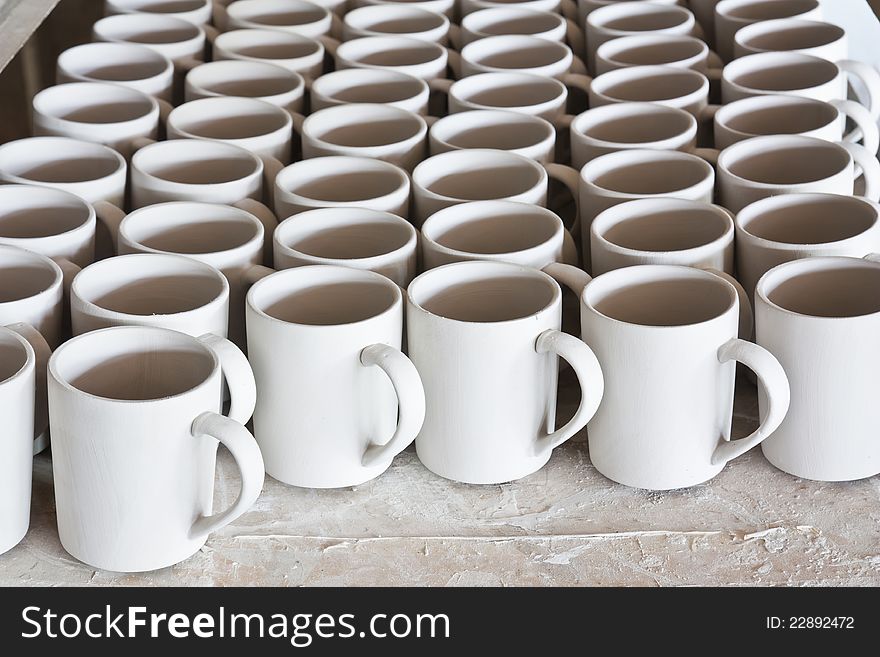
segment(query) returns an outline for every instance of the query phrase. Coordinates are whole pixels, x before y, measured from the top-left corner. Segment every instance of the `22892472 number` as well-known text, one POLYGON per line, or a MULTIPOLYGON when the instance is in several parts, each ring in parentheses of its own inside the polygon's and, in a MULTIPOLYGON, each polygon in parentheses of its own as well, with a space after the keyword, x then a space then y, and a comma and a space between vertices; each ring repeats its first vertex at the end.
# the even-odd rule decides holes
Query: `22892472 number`
POLYGON ((769 616, 766 620, 766 625, 767 629, 854 629, 854 618, 845 616, 827 617, 829 616, 794 616, 786 618, 774 616, 769 616))

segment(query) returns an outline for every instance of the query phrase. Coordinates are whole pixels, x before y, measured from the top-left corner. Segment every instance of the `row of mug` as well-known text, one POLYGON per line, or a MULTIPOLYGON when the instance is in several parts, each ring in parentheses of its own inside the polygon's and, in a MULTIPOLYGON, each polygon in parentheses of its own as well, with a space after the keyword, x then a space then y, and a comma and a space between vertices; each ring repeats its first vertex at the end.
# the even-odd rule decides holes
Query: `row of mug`
MULTIPOLYGON (((583 342, 561 331, 561 288, 548 273, 510 263, 474 261, 442 265, 415 278, 406 292, 407 355, 400 352, 405 304, 400 287, 377 273, 327 265, 307 266, 275 272, 254 284, 247 297, 248 359, 219 335, 194 336, 154 326, 119 326, 82 334, 61 345, 48 360, 48 399, 59 532, 65 549, 90 565, 113 570, 145 570, 171 565, 195 552, 209 535, 248 509, 260 494, 264 471, 284 482, 311 487, 352 486, 379 475, 412 440, 425 467, 447 478, 473 483, 499 483, 540 470, 556 447, 589 424, 590 459, 600 473, 626 485, 655 489, 687 487, 711 479, 730 461, 758 444, 772 463, 799 476, 847 480, 877 474, 880 463, 871 380, 880 355, 874 340, 880 315, 880 263, 867 259, 820 256, 782 264, 764 275, 756 291, 757 344, 737 338, 741 307, 735 286, 715 273, 683 266, 639 265, 579 279, 583 342), (730 441, 736 361, 758 374, 761 425, 746 438, 730 441), (210 513, 217 440, 229 448, 242 474, 240 495, 227 511, 210 513), (557 357, 567 360, 578 379, 583 397, 570 421, 555 428, 557 357), (221 372, 232 398, 228 417, 221 415, 221 372), (253 412, 256 444, 243 426, 253 412)), ((1 517, 8 548, 27 531, 35 382, 47 350, 25 325, 0 330, 3 377, 0 394, 8 436, 2 481, 9 511, 1 517)))

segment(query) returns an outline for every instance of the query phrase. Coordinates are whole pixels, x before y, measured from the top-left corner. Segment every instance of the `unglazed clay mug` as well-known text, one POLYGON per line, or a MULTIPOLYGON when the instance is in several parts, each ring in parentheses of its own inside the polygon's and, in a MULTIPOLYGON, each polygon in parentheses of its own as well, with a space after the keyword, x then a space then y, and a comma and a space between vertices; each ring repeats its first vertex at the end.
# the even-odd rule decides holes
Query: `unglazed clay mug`
POLYGON ((880 199, 880 163, 874 155, 861 146, 847 142, 830 142, 814 137, 794 135, 771 135, 744 140, 725 148, 717 158, 718 202, 736 214, 753 201, 772 196, 797 192, 826 192, 849 195, 854 193, 854 183, 857 178, 856 165, 861 167, 866 197, 873 201, 880 199))
POLYGON ((171 111, 167 120, 167 139, 188 138, 214 140, 239 146, 259 156, 269 156, 283 163, 290 162, 293 127, 293 119, 288 111, 276 105, 255 98, 223 97, 214 97, 195 100, 182 104, 171 111))
POLYGON ((789 387, 783 367, 766 349, 738 338, 739 297, 733 285, 715 274, 692 267, 668 265, 640 265, 613 270, 588 282, 581 297, 581 323, 584 341, 591 345, 605 374, 606 388, 602 405, 587 427, 591 461, 598 471, 611 480, 633 487, 655 490, 666 490, 694 486, 715 477, 728 462, 756 446, 773 433, 785 417, 789 404, 789 387), (736 361, 755 372, 769 399, 757 429, 745 438, 730 441, 736 361))
MULTIPOLYGON (((878 409, 873 381, 880 358, 880 350, 875 339, 880 319, 880 265, 875 261, 842 257, 818 257, 798 260, 777 266, 762 277, 756 291, 757 342, 776 356, 786 369, 791 385, 791 408, 781 426, 761 447, 765 457, 776 467, 797 477, 823 481, 849 481, 880 474, 880 445, 876 439, 878 409)), ((762 414, 766 412, 766 401, 762 395, 758 403, 762 414)))
POLYGON ((342 40, 347 41, 361 37, 395 35, 408 37, 444 45, 447 44, 450 31, 450 20, 445 15, 419 7, 417 3, 392 3, 360 7, 347 12, 344 17, 341 29, 342 40))
POLYGON ((587 65, 590 71, 596 72, 596 51, 603 44, 614 39, 632 35, 655 34, 702 36, 693 14, 686 8, 674 5, 640 2, 618 2, 591 12, 586 17, 586 27, 587 65))
POLYGON ((779 134, 796 134, 820 138, 832 142, 844 140, 856 142, 858 137, 869 152, 876 153, 880 144, 880 135, 876 122, 868 110, 855 101, 834 99, 827 101, 791 95, 776 94, 755 96, 741 99, 720 107, 714 116, 714 142, 716 148, 723 149, 735 143, 752 137, 779 134), (848 134, 844 134, 847 119, 851 120, 858 129, 848 134))
POLYGON ((737 275, 750 295, 754 294, 758 282, 765 273, 777 265, 796 259, 820 256, 843 256, 860 257, 880 251, 880 209, 877 204, 860 197, 823 193, 794 193, 768 197, 744 207, 736 216, 736 245, 737 275))
POLYGON ((450 62, 450 51, 438 44, 409 37, 397 36, 376 36, 360 38, 340 44, 334 54, 337 70, 352 68, 369 68, 389 70, 407 74, 428 81, 447 77, 447 67, 450 62))
POLYGON ((734 58, 734 40, 738 31, 748 25, 781 18, 797 18, 813 20, 822 20, 822 12, 820 0, 774 0, 769 2, 765 0, 724 0, 716 3, 714 19, 715 46, 720 56, 727 62, 734 58))
POLYGON ((451 19, 453 17, 455 8, 455 0, 351 0, 349 9, 353 9, 365 6, 374 6, 388 4, 395 4, 399 2, 405 2, 407 6, 415 6, 436 13, 440 13, 445 15, 451 19))
POLYGON ((362 157, 389 162, 409 171, 425 158, 427 151, 427 122, 423 116, 399 108, 376 104, 343 104, 319 110, 306 117, 295 117, 294 127, 302 139, 302 150, 304 159, 333 155, 362 157))
POLYGON ((734 40, 734 56, 739 57, 760 52, 773 51, 793 51, 817 56, 830 61, 837 61, 847 59, 849 54, 846 31, 835 24, 816 20, 788 19, 780 19, 757 22, 744 27, 736 33, 734 40))
POLYGON ((716 177, 713 168, 707 161, 693 154, 675 151, 633 149, 606 154, 589 161, 580 170, 581 245, 586 269, 592 272, 589 258, 590 248, 590 229, 594 218, 607 209, 624 202, 644 198, 668 197, 712 203, 716 177))
POLYGON ((105 201, 120 208, 124 202, 128 166, 125 159, 116 151, 104 145, 61 137, 33 137, 8 142, 0 146, 0 181, 50 187, 76 194, 93 205, 105 201))
POLYGON ((673 150, 691 152, 695 150, 698 130, 698 123, 694 116, 685 110, 652 103, 619 103, 601 106, 588 110, 575 117, 570 126, 571 154, 571 165, 579 170, 588 162, 603 154, 634 149, 673 150))
POLYGON ((145 46, 157 52, 173 62, 203 60, 207 40, 205 27, 193 23, 177 17, 158 14, 141 14, 118 14, 99 19, 92 27, 92 36, 94 41, 121 43, 131 43, 145 46))
POLYGON ((492 36, 522 34, 541 38, 552 41, 567 43, 576 55, 582 55, 584 48, 584 36, 577 23, 555 12, 535 10, 523 7, 516 3, 478 10, 463 17, 460 24, 460 45, 464 46, 474 41, 492 36))
POLYGON ((835 99, 846 100, 848 96, 848 75, 856 77, 867 90, 868 98, 864 104, 876 120, 880 114, 880 74, 870 66, 853 60, 844 60, 833 62, 812 55, 795 52, 763 52, 745 56, 730 63, 723 69, 721 84, 722 102, 727 104, 739 99, 757 95, 782 94, 802 96, 827 101, 835 99))
POLYGON ((215 61, 226 60, 237 60, 253 62, 271 63, 311 79, 318 77, 322 73, 325 51, 325 47, 322 41, 294 33, 268 29, 238 29, 218 35, 213 44, 213 56, 215 61))
POLYGON ((603 43, 596 51, 596 73, 600 74, 620 68, 642 65, 663 65, 696 70, 712 79, 719 79, 722 63, 717 54, 710 50, 705 42, 695 37, 686 35, 648 34, 622 37, 603 43))
POLYGON ((275 268, 282 269, 310 265, 334 265, 372 271, 383 275, 405 288, 416 274, 417 267, 418 231, 399 215, 356 207, 345 208, 325 208, 303 212, 289 218, 279 224, 273 236, 275 268))
POLYGON ((572 117, 566 114, 566 104, 569 93, 566 85, 556 79, 525 73, 510 73, 496 72, 470 76, 454 82, 442 81, 442 87, 436 83, 433 88, 445 91, 448 96, 448 110, 450 114, 474 110, 487 109, 511 111, 540 117, 549 121, 558 127, 568 125, 572 117))
POLYGON ((275 178, 274 197, 277 216, 283 219, 304 211, 320 208, 344 208, 359 207, 392 213, 405 218, 409 217, 411 182, 406 171, 387 162, 360 157, 327 156, 296 162, 281 170, 275 178))
POLYGON ((226 18, 225 31, 231 31, 241 29, 272 29, 314 38, 331 34, 338 20, 327 8, 304 0, 236 0, 228 5, 225 9, 226 18))
POLYGON ((302 112, 305 82, 300 74, 268 62, 256 61, 224 60, 201 64, 190 70, 185 79, 184 92, 185 101, 214 97, 241 97, 258 99, 295 112, 302 112))
POLYGON ((118 256, 99 261, 83 269, 74 279, 70 289, 72 328, 75 335, 113 326, 150 326, 167 328, 196 337, 209 333, 225 338, 227 334, 229 303, 229 286, 224 276, 214 268, 188 257, 170 254, 138 253, 118 256))
POLYGON ((256 441, 242 425, 251 417, 256 397, 253 375, 244 355, 229 342, 209 334, 198 339, 180 332, 156 327, 124 326, 95 331, 72 338, 55 352, 49 362, 49 398, 58 532, 63 547, 74 557, 94 567, 118 572, 138 572, 172 566, 202 548, 210 534, 229 524, 250 508, 261 492, 265 469, 256 441), (212 513, 216 448, 221 442, 231 453, 241 474, 241 488, 235 501, 221 512, 212 513), (229 417, 221 415, 221 378, 227 382, 232 396, 229 417), (109 472, 114 476, 95 477, 95 472, 109 472))
POLYGON ((60 84, 68 82, 108 82, 130 87, 141 92, 171 102, 174 77, 174 64, 168 59, 154 50, 138 44, 96 42, 72 47, 58 55, 56 71, 56 82, 60 84))
POLYGON ((559 12, 571 16, 574 14, 574 6, 566 0, 461 0, 459 9, 460 13, 463 17, 475 12, 489 8, 502 7, 513 5, 534 10, 559 12))
POLYGON ((113 148, 128 159, 143 138, 154 140, 159 136, 160 119, 165 117, 171 109, 169 105, 137 90, 116 84, 88 82, 61 84, 47 88, 34 95, 32 102, 33 135, 38 136, 55 136, 66 137, 104 144, 113 148))
MULTIPOLYGON (((425 160, 415 168, 412 175, 413 187, 413 211, 411 220, 418 227, 435 212, 443 208, 470 201, 485 200, 511 200, 546 205, 549 180, 554 179, 568 189, 577 203, 577 172, 569 167, 551 163, 540 163, 513 152, 488 149, 464 149, 435 155, 425 160)), ((576 231, 579 218, 579 213, 571 230, 576 231)))
POLYGON ((338 105, 356 103, 376 103, 398 108, 423 115, 427 115, 430 90, 427 83, 423 80, 401 72, 381 69, 352 68, 332 72, 321 76, 312 83, 310 90, 310 104, 312 112, 338 105))
POLYGON ((585 74, 586 70, 582 61, 574 55, 569 47, 562 43, 525 35, 498 35, 474 41, 461 48, 461 77, 489 72, 508 72, 515 71, 550 77, 556 77, 565 81, 565 76, 570 73, 585 74))
POLYGON ((730 274, 734 272, 734 225, 732 216, 726 209, 706 202, 671 198, 627 200, 602 212, 592 221, 590 245, 592 270, 594 276, 623 267, 645 264, 682 265, 713 269, 730 274))
POLYGON ((427 271, 412 281, 407 294, 407 350, 422 379, 427 403, 425 422, 416 440, 416 452, 427 469, 447 478, 468 483, 495 484, 518 479, 538 471, 549 459, 553 449, 580 431, 594 414, 603 396, 603 374, 589 346, 561 331, 561 289, 551 276, 529 267, 500 262, 472 261, 444 265, 427 271), (555 430, 557 371, 559 356, 570 364, 578 379, 582 393, 578 408, 569 422, 555 430))
POLYGON ((247 297, 247 326, 249 353, 259 392, 254 418, 255 434, 265 459, 267 473, 286 484, 315 488, 334 488, 358 485, 378 476, 390 466, 392 459, 412 442, 422 425, 425 413, 425 397, 417 370, 400 350, 403 325, 403 303, 401 289, 387 277, 368 271, 325 265, 300 267, 277 272, 255 283, 247 297))
MULTIPOLYGON (((199 25, 204 25, 210 23, 212 15, 212 0, 188 0, 184 2, 169 2, 165 0, 105 0, 105 11, 106 15, 125 14, 158 14, 175 17, 199 25)), ((218 5, 221 0, 217 0, 218 5)))
MULTIPOLYGON (((610 5, 614 5, 630 0, 577 0, 577 24, 581 26, 585 25, 586 17, 593 11, 610 5)), ((654 4, 671 5, 682 5, 687 4, 682 0, 651 0, 654 4)), ((701 0, 690 0, 686 3, 690 6, 695 4, 701 0)))
POLYGON ((192 258, 219 270, 226 277, 229 288, 229 338, 240 347, 245 347, 244 316, 244 300, 248 285, 243 276, 252 266, 271 261, 271 242, 261 221, 253 214, 241 208, 210 203, 182 202, 169 202, 147 206, 131 213, 122 220, 118 228, 118 250, 120 255, 139 253, 178 254, 192 258))
POLYGON ((498 110, 474 110, 449 115, 436 121, 429 130, 429 148, 431 155, 455 150, 470 149, 493 149, 514 152, 540 162, 553 162, 556 149, 556 130, 550 122, 539 117, 514 112, 498 110))

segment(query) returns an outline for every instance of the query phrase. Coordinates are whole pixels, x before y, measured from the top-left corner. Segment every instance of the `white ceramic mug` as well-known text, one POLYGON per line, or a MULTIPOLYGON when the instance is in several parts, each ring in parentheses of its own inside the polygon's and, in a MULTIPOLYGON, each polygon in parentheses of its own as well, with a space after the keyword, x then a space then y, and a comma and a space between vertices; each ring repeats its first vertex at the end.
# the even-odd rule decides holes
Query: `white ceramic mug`
POLYGON ((758 282, 767 271, 782 263, 801 258, 821 256, 845 256, 860 257, 880 251, 880 207, 861 197, 822 193, 794 193, 765 198, 743 208, 736 216, 736 243, 737 275, 750 295, 754 294, 758 282))
POLYGON ((587 65, 590 71, 596 72, 596 50, 605 42, 622 37, 639 34, 658 34, 702 36, 693 14, 686 8, 675 5, 641 2, 617 2, 590 12, 586 17, 586 27, 587 65))
POLYGON ((238 29, 218 35, 213 44, 213 56, 215 61, 226 60, 239 60, 253 62, 271 63, 311 79, 317 78, 323 71, 325 47, 321 41, 298 34, 268 29, 238 29))
POLYGON ((212 97, 190 101, 172 109, 167 120, 167 139, 188 138, 214 140, 239 146, 259 156, 269 156, 283 163, 290 162, 293 127, 293 118, 289 112, 279 106, 254 98, 226 97, 212 97))
POLYGON ((150 326, 171 329, 196 337, 209 333, 225 338, 227 334, 229 307, 229 285, 225 277, 213 267, 182 255, 149 253, 136 253, 104 259, 84 268, 73 280, 70 290, 73 335, 77 335, 113 326, 150 326))
POLYGON ((590 348, 572 336, 561 332, 561 290, 551 276, 531 268, 502 262, 472 261, 444 265, 423 273, 412 282, 407 293, 407 350, 423 381, 427 404, 425 423, 415 442, 420 461, 430 470, 446 478, 469 483, 496 484, 524 477, 539 470, 549 459, 553 449, 580 431, 594 414, 603 396, 603 374, 590 348), (582 393, 578 409, 566 425, 555 430, 558 355, 568 361, 577 376, 582 393))
POLYGON ((436 121, 431 127, 429 133, 429 147, 431 155, 454 150, 469 149, 493 149, 510 151, 541 162, 553 162, 556 149, 556 130, 550 122, 540 117, 502 110, 474 110, 449 115, 436 121))
POLYGON ((448 110, 450 114, 473 110, 483 109, 506 110, 540 117, 552 122, 556 127, 567 126, 571 119, 566 113, 566 105, 569 93, 567 87, 560 80, 526 73, 508 73, 497 72, 474 75, 451 83, 445 81, 444 89, 448 95, 448 110))
POLYGON ((251 417, 256 396, 253 375, 243 354, 229 342, 210 334, 199 338, 157 327, 125 326, 94 331, 71 339, 54 353, 49 365, 49 398, 57 520, 61 545, 74 557, 94 567, 121 572, 147 571, 170 566, 191 556, 205 544, 209 534, 231 523, 259 498, 265 472, 259 448, 243 425, 251 417), (220 513, 212 513, 216 449, 220 442, 231 452, 241 474, 241 488, 235 501, 220 513), (232 396, 229 417, 221 416, 221 366, 232 396))
POLYGON ((204 98, 237 96, 258 99, 295 112, 302 112, 305 87, 304 78, 298 73, 271 63, 260 61, 223 60, 202 64, 190 70, 186 77, 184 88, 184 100, 189 101, 204 98))
POLYGON ((336 22, 332 13, 326 8, 305 0, 236 0, 226 7, 226 23, 223 29, 230 31, 241 29, 272 29, 314 38, 330 34, 336 22))
POLYGON ((563 43, 526 35, 498 35, 474 41, 464 46, 461 51, 461 77, 489 72, 508 72, 515 71, 550 77, 556 77, 565 81, 565 76, 570 73, 585 74, 586 70, 582 61, 572 53, 571 49, 563 43))
POLYGON ((620 37, 604 43, 596 50, 596 73, 600 74, 620 68, 642 65, 663 65, 696 70, 712 79, 719 79, 722 63, 717 54, 710 50, 706 43, 694 36, 684 35, 649 34, 620 37))
POLYGON ((632 102, 600 106, 586 111, 575 117, 570 126, 571 154, 571 165, 580 170, 587 162, 607 153, 633 149, 672 150, 691 152, 695 150, 698 130, 698 123, 694 116, 685 110, 652 103, 632 102))
POLYGON ((229 338, 242 349, 245 344, 244 319, 244 298, 248 287, 243 275, 253 266, 271 262, 271 241, 265 237, 267 231, 259 218, 241 208, 210 203, 168 202, 144 207, 129 214, 120 223, 118 229, 118 249, 120 254, 145 253, 176 254, 184 255, 216 268, 225 275, 229 286, 229 338))
POLYGON ((372 271, 383 275, 405 288, 416 274, 419 236, 415 228, 399 215, 356 207, 345 208, 324 208, 303 212, 289 218, 278 225, 273 237, 275 268, 282 269, 310 265, 332 265, 372 271))
POLYGON ((675 151, 633 149, 606 154, 587 162, 580 171, 581 243, 586 269, 592 271, 588 255, 590 251, 590 229, 594 218, 607 209, 627 201, 643 198, 656 198, 664 197, 712 203, 715 184, 715 173, 712 166, 703 159, 693 154, 675 151))
POLYGON ((260 156, 233 144, 199 139, 176 139, 150 144, 139 149, 131 158, 131 206, 135 209, 156 203, 171 201, 199 201, 232 204, 248 199, 255 201, 269 199, 272 181, 283 165, 270 157, 260 156))
MULTIPOLYGON (((412 174, 413 190, 413 211, 410 219, 418 227, 435 212, 443 208, 470 201, 485 200, 511 200, 546 205, 549 179, 555 180, 567 188, 577 203, 577 172, 569 167, 551 163, 540 163, 513 152, 488 149, 463 149, 435 155, 425 160, 415 168, 412 174)), ((571 230, 577 231, 579 214, 571 230)))
POLYGON ((424 115, 428 113, 430 90, 427 83, 423 80, 401 72, 381 69, 351 68, 328 73, 314 80, 310 89, 310 107, 312 112, 333 106, 354 103, 378 103, 424 115))
POLYGON ((403 36, 376 36, 360 38, 340 44, 334 54, 337 70, 352 68, 375 68, 405 73, 427 81, 447 77, 447 67, 450 61, 449 52, 446 48, 438 44, 403 36))
POLYGON ((319 110, 306 117, 296 117, 294 126, 302 139, 303 159, 332 155, 362 157, 390 162, 410 172, 427 154, 427 122, 421 115, 398 108, 377 104, 360 103, 340 105, 319 110))
MULTIPOLYGON (((577 24, 581 26, 585 25, 586 18, 594 10, 611 5, 615 5, 623 2, 627 2, 632 0, 577 0, 577 24)), ((688 0, 688 3, 683 0, 651 0, 654 4, 679 5, 683 5, 687 4, 690 7, 702 0, 688 0)))
POLYGON ((393 458, 413 441, 425 417, 425 397, 417 371, 400 350, 403 321, 402 290, 387 278, 373 272, 325 265, 300 267, 274 273, 254 284, 247 296, 247 324, 249 355, 256 377, 259 395, 254 415, 255 434, 265 458, 267 473, 287 484, 316 488, 353 487, 376 477, 389 467, 393 458))
POLYGON ((815 137, 834 142, 843 140, 854 141, 858 137, 869 152, 876 153, 880 144, 880 135, 876 122, 868 110, 855 101, 834 99, 826 101, 792 95, 775 94, 755 96, 741 99, 720 107, 714 116, 714 142, 716 148, 723 149, 735 143, 752 137, 779 134, 796 134, 815 137), (847 118, 853 122, 858 129, 848 134, 844 134, 847 118))
POLYGON ((861 167, 865 188, 864 195, 874 202, 880 198, 880 163, 874 155, 861 146, 847 142, 830 142, 814 137, 794 135, 772 135, 748 139, 734 144, 721 151, 717 158, 718 202, 736 214, 750 203, 766 197, 797 192, 827 192, 848 195, 853 194, 857 174, 856 165, 861 167))
POLYGON ((452 19, 455 7, 455 0, 351 0, 349 9, 353 9, 365 6, 369 6, 404 3, 408 6, 415 6, 437 13, 441 13, 452 19))
POLYGON ((177 17, 158 14, 118 14, 99 19, 92 27, 92 36, 94 41, 121 43, 132 43, 145 46, 157 52, 173 62, 200 60, 204 58, 207 39, 204 27, 177 17))
POLYGON ((757 22, 744 27, 736 33, 734 40, 734 56, 739 57, 760 52, 773 51, 793 51, 817 56, 830 61, 846 60, 849 56, 848 44, 845 30, 839 26, 832 23, 814 20, 790 19, 778 19, 757 22))
POLYGON ((135 14, 150 14, 155 13, 178 18, 200 25, 204 25, 210 23, 212 16, 212 0, 188 0, 184 2, 169 2, 165 0, 105 0, 105 13, 109 15, 134 13, 135 14))
POLYGON ((167 115, 170 106, 137 90, 119 85, 106 83, 83 82, 62 84, 46 88, 34 95, 32 102, 33 135, 38 136, 61 136, 108 145, 129 159, 141 138, 155 139, 159 136, 160 119, 167 115))
POLYGON ((29 184, 55 188, 70 192, 93 204, 105 201, 121 207, 124 202, 128 166, 123 156, 108 146, 61 137, 32 137, 8 142, 0 146, 0 180, 7 183, 29 184))
POLYGON ((762 442, 780 425, 789 407, 789 387, 783 368, 767 350, 738 338, 739 295, 731 283, 714 274, 691 267, 668 265, 639 265, 610 271, 588 282, 582 294, 581 321, 584 341, 593 348, 605 374, 606 386, 604 401, 588 426, 590 457, 595 468, 609 479, 632 487, 661 490, 689 487, 707 481, 719 473, 726 463, 762 442), (770 400, 756 430, 745 438, 730 440, 734 395, 735 361, 755 371, 770 400))
POLYGON ((574 12, 574 7, 565 0, 460 0, 459 12, 463 17, 475 12, 488 8, 503 7, 513 5, 534 10, 547 11, 557 11, 572 16, 574 12))
POLYGON ((734 225, 732 216, 726 209, 706 202, 671 198, 636 199, 619 204, 600 213, 592 222, 590 245, 592 272, 594 276, 623 267, 646 264, 691 266, 713 269, 730 274, 734 272, 734 225))
POLYGON ((721 85, 722 100, 724 104, 755 95, 780 94, 796 95, 828 101, 835 99, 846 100, 848 96, 848 74, 857 78, 867 91, 868 99, 863 103, 876 120, 880 114, 880 74, 870 66, 853 60, 844 60, 833 62, 812 55, 795 52, 763 52, 742 57, 730 63, 723 69, 721 85))
POLYGON ((769 20, 785 18, 797 18, 813 20, 822 20, 822 12, 820 0, 724 0, 716 3, 714 18, 714 30, 716 50, 725 62, 734 58, 734 38, 738 31, 748 25, 769 20))
MULTIPOLYGON (((765 457, 776 467, 797 477, 823 481, 849 481, 880 474, 880 446, 876 438, 878 407, 873 383, 880 357, 876 338, 880 313, 877 292, 880 282, 880 263, 855 258, 835 257, 816 257, 783 264, 769 271, 758 283, 756 294, 757 342, 776 356, 785 368, 791 383, 791 408, 781 426, 762 446, 765 457)), ((758 405, 763 415, 766 411, 766 399, 761 395, 758 405)))
POLYGON ((277 215, 283 219, 303 211, 321 208, 335 208, 358 207, 392 213, 405 218, 409 217, 411 182, 406 171, 387 162, 360 157, 328 156, 298 162, 282 169, 275 178, 274 196, 277 215))
POLYGON ((341 32, 343 41, 364 37, 394 35, 403 36, 446 45, 451 25, 449 18, 442 14, 419 7, 417 3, 393 3, 360 7, 347 12, 344 17, 341 32))
POLYGON ((463 17, 460 24, 460 45, 464 46, 473 41, 492 36, 511 34, 523 34, 554 41, 567 43, 576 55, 582 55, 584 48, 584 35, 577 23, 557 13, 549 11, 541 11, 522 7, 517 3, 478 10, 463 17))
POLYGON ((156 51, 139 44, 96 42, 72 47, 61 53, 57 58, 56 83, 77 82, 109 82, 126 86, 167 101, 171 101, 174 77, 174 65, 170 60, 156 51))

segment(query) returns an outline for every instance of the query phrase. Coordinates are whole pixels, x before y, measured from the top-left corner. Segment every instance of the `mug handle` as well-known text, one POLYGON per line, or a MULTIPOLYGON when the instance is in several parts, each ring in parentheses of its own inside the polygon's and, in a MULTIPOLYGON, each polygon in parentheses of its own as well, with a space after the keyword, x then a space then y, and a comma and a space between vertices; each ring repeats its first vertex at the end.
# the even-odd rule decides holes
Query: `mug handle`
POLYGON ((228 416, 231 420, 242 425, 248 422, 253 414, 256 402, 256 385, 253 372, 247 359, 240 349, 227 339, 208 332, 197 339, 214 352, 220 361, 221 370, 228 386, 231 400, 228 416))
POLYGON ((569 166, 555 163, 541 163, 550 178, 557 181, 567 188, 574 201, 576 210, 575 218, 572 226, 568 229, 572 232, 578 232, 580 229, 580 208, 579 193, 580 173, 575 169, 569 166))
POLYGON ((362 466, 369 467, 381 463, 388 462, 413 442, 423 425, 426 407, 424 389, 419 375, 413 363, 399 350, 384 344, 374 344, 364 348, 360 354, 360 362, 365 367, 376 366, 383 370, 391 382, 398 397, 399 417, 396 429, 391 438, 384 444, 371 443, 365 451, 362 458, 362 466))
POLYGON ((264 203, 248 198, 246 198, 233 204, 233 206, 245 211, 254 216, 263 224, 264 232, 263 257, 264 262, 271 266, 273 261, 273 240, 274 232, 279 223, 275 215, 264 203))
POLYGON ((572 0, 561 0, 560 5, 560 13, 567 19, 571 21, 577 21, 578 13, 577 4, 572 0))
POLYGON ((567 88, 580 91, 589 97, 589 94, 593 78, 588 75, 579 73, 565 73, 559 79, 567 88))
POLYGON ((35 413, 33 454, 38 454, 46 448, 49 442, 47 432, 49 427, 47 389, 47 367, 52 351, 42 334, 30 324, 19 322, 6 325, 6 328, 18 334, 29 343, 35 353, 35 413))
POLYGON ((572 65, 571 63, 570 72, 578 75, 587 75, 587 69, 585 64, 583 60, 577 55, 573 53, 572 65))
POLYGON ((325 50, 331 57, 335 57, 337 50, 341 44, 341 41, 331 36, 326 35, 322 35, 315 38, 324 46, 325 50))
POLYGON ((583 32, 578 26, 575 19, 569 18, 565 18, 566 28, 566 33, 565 40, 574 53, 584 53, 586 48, 585 43, 585 38, 583 32))
POLYGON ((569 422, 552 433, 538 438, 534 447, 535 456, 546 454, 569 439, 584 428, 597 411, 604 392, 604 380, 601 367, 593 351, 581 340, 556 329, 549 329, 539 335, 535 344, 535 351, 540 354, 552 353, 568 362, 576 374, 581 390, 581 399, 577 410, 569 422))
POLYGON ((194 419, 191 428, 191 435, 196 438, 206 436, 212 437, 225 446, 232 455, 241 474, 241 481, 239 493, 234 503, 222 512, 197 518, 190 529, 190 538, 203 537, 228 525, 250 508, 257 500, 261 492, 265 476, 265 468, 260 449, 254 438, 244 426, 215 412, 204 412, 194 419))
POLYGON ((462 76, 462 62, 460 54, 456 51, 452 49, 443 47, 447 53, 447 66, 452 75, 456 79, 460 79, 462 76))
POLYGON ((245 287, 249 288, 250 287, 263 278, 272 274, 276 273, 277 270, 271 267, 257 264, 246 269, 241 275, 241 280, 245 287))
POLYGON ((579 256, 576 242, 571 232, 563 227, 563 240, 561 256, 561 263, 577 267, 579 256))
POLYGON ((863 146, 844 141, 835 142, 848 151, 856 165, 861 168, 861 172, 864 179, 865 188, 864 193, 864 197, 871 201, 875 202, 880 201, 880 162, 875 155, 871 153, 863 146))
POLYGON ((757 429, 747 437, 735 440, 720 440, 712 455, 711 461, 712 465, 723 465, 758 445, 778 428, 787 414, 790 403, 790 391, 788 379, 779 361, 766 349, 754 343, 734 337, 719 348, 717 355, 720 364, 733 360, 738 361, 752 370, 765 390, 768 403, 768 409, 763 420, 757 429))
POLYGON ((258 155, 263 164, 263 198, 266 206, 274 212, 274 198, 275 180, 280 171, 284 168, 284 164, 274 157, 267 155, 258 155))
POLYGON ((865 63, 853 60, 841 60, 836 63, 841 70, 859 79, 865 87, 869 96, 867 109, 875 122, 880 118, 880 73, 865 63))
POLYGON ((105 226, 111 237, 113 242, 114 251, 118 253, 118 235, 120 225, 126 216, 126 213, 115 205, 103 200, 93 204, 97 219, 105 226))
POLYGON ((870 253, 865 255, 862 259, 867 261, 876 263, 880 263, 880 253, 870 253))
POLYGON ((754 319, 753 312, 749 296, 739 281, 729 274, 723 271, 714 268, 702 266, 698 268, 709 273, 711 273, 729 282, 735 288, 739 303, 739 324, 738 335, 746 339, 751 339, 754 319))
POLYGON ((862 145, 871 153, 876 153, 880 147, 880 129, 868 110, 859 103, 849 100, 832 99, 828 102, 835 107, 855 124, 855 128, 851 132, 844 136, 844 141, 851 142, 862 141, 862 145))

